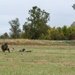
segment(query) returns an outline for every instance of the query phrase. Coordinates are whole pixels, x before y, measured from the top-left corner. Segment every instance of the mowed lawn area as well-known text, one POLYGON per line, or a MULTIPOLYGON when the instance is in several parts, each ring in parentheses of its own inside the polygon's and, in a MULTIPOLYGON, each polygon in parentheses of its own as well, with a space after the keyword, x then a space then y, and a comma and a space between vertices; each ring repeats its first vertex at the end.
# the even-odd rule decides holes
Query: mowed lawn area
POLYGON ((42 45, 44 46, 38 45, 9 45, 10 51, 12 52, 8 53, 8 52, 3 53, 1 50, 0 48, 0 75, 75 75, 75 46, 50 46, 42 45), (24 48, 27 50, 25 51, 32 51, 30 52, 17 52, 21 49, 24 48), (12 49, 13 47, 14 49, 14 50, 12 49))

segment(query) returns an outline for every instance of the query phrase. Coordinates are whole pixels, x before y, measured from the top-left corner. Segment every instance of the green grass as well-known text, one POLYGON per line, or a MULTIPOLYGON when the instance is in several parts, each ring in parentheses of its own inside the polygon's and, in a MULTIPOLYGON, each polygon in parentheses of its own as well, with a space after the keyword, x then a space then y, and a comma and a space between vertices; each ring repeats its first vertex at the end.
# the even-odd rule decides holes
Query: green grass
POLYGON ((73 46, 39 46, 35 45, 37 46, 31 45, 10 45, 9 47, 11 51, 11 53, 5 52, 4 54, 0 49, 0 75, 75 75, 75 47, 73 46), (26 51, 30 50, 33 52, 27 52, 21 53, 17 51, 23 48, 27 49, 26 50, 26 51), (13 46, 15 48, 14 51, 12 50, 13 46))

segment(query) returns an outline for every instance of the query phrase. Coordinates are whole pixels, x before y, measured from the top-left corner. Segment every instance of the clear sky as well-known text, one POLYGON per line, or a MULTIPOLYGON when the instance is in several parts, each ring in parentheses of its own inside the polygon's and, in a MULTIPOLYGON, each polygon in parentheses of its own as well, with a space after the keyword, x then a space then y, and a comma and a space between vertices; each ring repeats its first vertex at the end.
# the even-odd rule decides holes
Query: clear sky
POLYGON ((26 19, 29 15, 28 12, 33 6, 37 6, 43 10, 43 8, 46 12, 50 13, 50 21, 47 23, 52 27, 56 26, 54 27, 60 27, 65 26, 63 25, 70 26, 75 20, 75 11, 72 7, 72 6, 75 2, 75 0, 0 0, 0 19, 1 17, 0 22, 0 34, 2 34, 6 32, 8 32, 9 34, 10 30, 10 24, 8 22, 16 18, 20 18, 19 19, 21 25, 20 26, 22 29, 22 26, 26 20, 26 19))

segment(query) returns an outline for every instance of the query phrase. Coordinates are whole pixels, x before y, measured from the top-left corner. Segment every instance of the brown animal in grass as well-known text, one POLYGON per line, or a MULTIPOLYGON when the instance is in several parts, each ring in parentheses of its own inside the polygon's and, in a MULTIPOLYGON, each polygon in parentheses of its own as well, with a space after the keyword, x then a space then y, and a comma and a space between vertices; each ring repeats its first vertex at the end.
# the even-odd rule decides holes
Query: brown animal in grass
POLYGON ((24 52, 25 51, 24 47, 21 51, 20 49, 19 52, 24 52))
POLYGON ((31 50, 27 51, 25 51, 24 47, 21 51, 20 49, 19 52, 25 52, 23 51, 27 52, 31 52, 31 50))
POLYGON ((2 44, 1 48, 4 53, 6 51, 10 52, 9 47, 8 49, 8 45, 9 44, 6 43, 2 44))
POLYGON ((27 52, 31 52, 30 49, 29 51, 25 51, 27 52))

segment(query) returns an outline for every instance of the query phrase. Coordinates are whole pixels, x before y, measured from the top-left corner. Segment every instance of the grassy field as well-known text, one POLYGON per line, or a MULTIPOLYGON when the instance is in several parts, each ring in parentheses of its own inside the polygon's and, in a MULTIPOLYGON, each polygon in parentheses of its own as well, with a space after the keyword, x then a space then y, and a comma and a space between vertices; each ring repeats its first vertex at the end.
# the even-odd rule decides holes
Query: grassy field
POLYGON ((9 45, 9 47, 11 51, 10 53, 7 52, 3 53, 0 48, 0 75, 75 75, 75 46, 66 46, 60 45, 62 46, 51 46, 47 45, 49 46, 45 45, 43 46, 41 45, 9 45), (27 49, 25 50, 27 51, 31 50, 33 52, 25 52, 21 53, 17 51, 23 48, 27 49), (14 50, 12 49, 14 46, 14 50))
POLYGON ((22 39, 10 39, 12 40, 8 39, 0 39, 0 45, 4 43, 5 42, 6 42, 11 45, 14 45, 12 44, 17 45, 40 45, 45 46, 43 45, 48 46, 58 46, 56 45, 61 46, 75 46, 75 40, 56 40, 58 41, 52 40, 36 40, 22 39))

